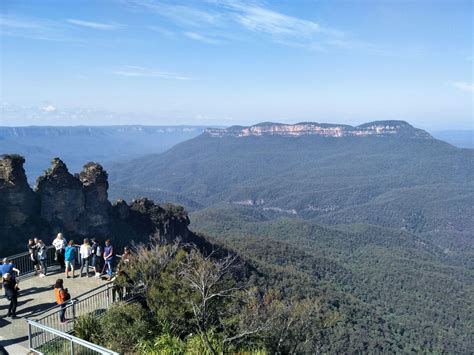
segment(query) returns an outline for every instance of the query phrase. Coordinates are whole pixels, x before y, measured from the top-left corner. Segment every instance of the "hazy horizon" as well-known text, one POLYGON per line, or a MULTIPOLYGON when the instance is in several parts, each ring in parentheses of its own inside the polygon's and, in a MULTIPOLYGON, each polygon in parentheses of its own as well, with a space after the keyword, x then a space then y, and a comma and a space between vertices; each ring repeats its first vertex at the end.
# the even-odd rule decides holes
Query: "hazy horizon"
POLYGON ((0 126, 50 125, 197 125, 214 126, 247 125, 265 121, 292 123, 304 121, 329 122, 354 125, 377 120, 404 120, 419 128, 434 130, 473 128, 473 94, 472 1, 455 1, 365 2, 295 1, 219 0, 199 1, 131 0, 58 2, 5 1, 0 5, 0 45, 1 51, 0 126))

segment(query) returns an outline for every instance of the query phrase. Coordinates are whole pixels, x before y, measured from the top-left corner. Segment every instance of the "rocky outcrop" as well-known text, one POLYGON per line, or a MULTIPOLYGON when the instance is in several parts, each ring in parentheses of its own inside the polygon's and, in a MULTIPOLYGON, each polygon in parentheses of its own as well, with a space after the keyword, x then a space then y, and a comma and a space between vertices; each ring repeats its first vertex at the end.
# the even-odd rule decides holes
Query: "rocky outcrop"
POLYGON ((94 233, 104 234, 107 232, 110 222, 110 205, 107 192, 109 185, 107 180, 108 176, 106 171, 99 165, 91 162, 84 165, 83 171, 79 173, 78 177, 83 187, 85 202, 85 222, 88 228, 88 230, 94 233))
POLYGON ((150 200, 144 198, 132 201, 130 205, 121 199, 112 205, 108 199, 108 174, 98 163, 87 163, 79 174, 73 175, 69 172, 65 163, 58 158, 53 159, 51 167, 39 178, 34 192, 28 184, 23 167, 24 159, 16 155, 5 155, 0 158, 0 244, 1 256, 24 251, 23 245, 28 238, 35 236, 41 237, 48 245, 52 240, 55 233, 62 232, 69 239, 77 239, 85 237, 112 238, 115 245, 119 247, 128 244, 132 241, 147 241, 150 236, 159 236, 163 241, 170 242, 176 240, 190 242, 195 237, 188 231, 189 219, 183 207, 168 204, 158 205, 150 200))
POLYGON ((416 138, 432 138, 429 134, 423 130, 417 129, 404 121, 375 121, 355 127, 347 125, 324 124, 309 122, 294 124, 286 124, 266 122, 249 127, 235 126, 219 129, 211 128, 205 130, 204 134, 210 137, 220 138, 221 137, 240 137, 276 135, 290 137, 294 137, 310 135, 339 138, 342 137, 361 137, 374 136, 378 137, 397 136, 416 138))
POLYGON ((85 199, 83 186, 78 178, 69 173, 66 164, 56 157, 52 162, 52 166, 45 173, 45 174, 37 179, 36 191, 39 197, 41 204, 41 217, 53 228, 54 232, 61 232, 83 234, 84 230, 82 225, 85 220, 85 199))
POLYGON ((13 245, 17 237, 27 233, 31 235, 38 232, 42 226, 38 219, 39 207, 38 198, 28 184, 24 169, 23 170, 24 158, 17 155, 4 155, 0 157, 0 234, 1 238, 0 243, 9 246, 13 245))

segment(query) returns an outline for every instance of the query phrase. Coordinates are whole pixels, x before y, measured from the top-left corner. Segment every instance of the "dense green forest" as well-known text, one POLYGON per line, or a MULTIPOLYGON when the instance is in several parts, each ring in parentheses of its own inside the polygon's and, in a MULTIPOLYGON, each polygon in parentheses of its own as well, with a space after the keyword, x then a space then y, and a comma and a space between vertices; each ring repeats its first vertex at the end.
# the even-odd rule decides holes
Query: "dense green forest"
POLYGON ((471 316, 474 306, 474 268, 468 266, 469 255, 465 254, 450 255, 427 238, 405 231, 389 229, 371 225, 348 225, 329 228, 320 226, 314 222, 293 218, 270 219, 251 207, 229 206, 199 211, 192 214, 192 229, 210 235, 217 241, 236 250, 251 261, 256 267, 272 275, 273 285, 289 296, 315 294, 327 298, 328 302, 337 300, 344 316, 348 318, 329 330, 330 345, 325 349, 352 352, 382 349, 389 351, 465 352, 474 345, 472 335, 474 331, 471 316), (354 339, 350 344, 343 341, 348 338, 354 339), (371 339, 369 346, 365 339, 371 339))
POLYGON ((179 144, 163 154, 146 156, 123 164, 118 164, 110 168, 112 196, 139 194, 160 200, 166 192, 171 201, 182 203, 192 210, 222 202, 255 205, 263 209, 278 211, 283 214, 296 214, 303 219, 315 219, 323 224, 366 223, 418 232, 428 232, 440 230, 451 232, 474 231, 474 208, 472 202, 474 195, 474 150, 456 148, 444 142, 433 139, 420 139, 397 137, 353 137, 337 138, 314 136, 286 137, 276 136, 233 138, 213 138, 203 135, 179 144))
POLYGON ((409 126, 406 134, 389 137, 350 137, 338 138, 314 136, 209 137, 205 134, 177 145, 163 154, 150 155, 111 168, 112 193, 146 195, 160 199, 165 196, 185 205, 191 212, 191 229, 236 252, 259 273, 251 275, 251 282, 261 288, 276 289, 286 299, 303 299, 309 295, 317 297, 328 310, 338 315, 338 321, 330 327, 319 330, 317 352, 398 352, 465 353, 474 348, 472 316, 474 309, 474 239, 474 151, 455 147, 425 135, 421 138, 410 137, 409 126))

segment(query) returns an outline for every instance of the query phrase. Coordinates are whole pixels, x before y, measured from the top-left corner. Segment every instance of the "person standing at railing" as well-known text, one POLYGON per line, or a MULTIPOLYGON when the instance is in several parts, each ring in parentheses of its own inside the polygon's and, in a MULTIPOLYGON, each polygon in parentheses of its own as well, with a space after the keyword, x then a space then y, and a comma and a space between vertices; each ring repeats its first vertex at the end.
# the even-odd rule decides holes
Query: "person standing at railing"
POLYGON ((37 245, 37 255, 40 266, 40 277, 45 277, 47 273, 47 267, 46 262, 47 254, 47 250, 46 246, 42 240, 39 240, 38 244, 37 245))
POLYGON ((10 273, 6 273, 2 278, 2 285, 4 289, 6 298, 10 301, 10 304, 8 310, 7 317, 17 318, 16 317, 16 313, 18 293, 18 285, 12 277, 10 273))
POLYGON ((72 273, 72 278, 74 278, 74 272, 75 268, 74 267, 75 263, 76 251, 76 247, 73 240, 70 240, 68 244, 65 249, 65 272, 66 278, 69 278, 69 269, 71 269, 72 273))
POLYGON ((89 277, 89 263, 92 252, 92 248, 91 247, 88 239, 87 238, 83 240, 83 244, 80 246, 80 250, 79 252, 81 259, 80 277, 84 276, 83 275, 83 269, 85 266, 86 272, 86 276, 89 277))
POLYGON ((107 281, 110 281, 112 277, 112 263, 114 254, 113 253, 113 247, 111 244, 110 240, 106 240, 105 242, 104 255, 104 261, 105 263, 104 268, 102 273, 104 273, 105 268, 107 268, 107 275, 108 273, 107 281))
POLYGON ((96 278, 100 277, 100 273, 99 272, 101 263, 100 262, 102 255, 102 247, 97 243, 96 238, 92 238, 92 243, 91 250, 92 254, 91 259, 91 265, 94 269, 95 275, 96 278))
POLYGON ((65 248, 67 244, 67 242, 62 233, 58 233, 52 244, 55 248, 55 258, 58 262, 61 268, 64 269, 65 267, 65 263, 64 256, 65 248))
POLYGON ((56 303, 60 306, 59 317, 62 324, 66 323, 67 321, 65 317, 66 313, 66 302, 71 299, 67 289, 64 289, 63 283, 63 279, 57 279, 57 280, 54 286, 54 291, 56 299, 56 303))
POLYGON ((13 281, 18 284, 18 282, 15 277, 20 275, 20 270, 16 268, 12 261, 7 258, 3 258, 3 263, 4 264, 0 265, 0 272, 2 276, 2 277, 7 274, 10 274, 10 276, 13 281))
POLYGON ((27 245, 29 252, 30 256, 30 260, 32 261, 34 267, 35 273, 36 274, 40 273, 39 272, 39 263, 38 259, 37 250, 38 239, 36 238, 32 239, 29 239, 28 246, 27 245))

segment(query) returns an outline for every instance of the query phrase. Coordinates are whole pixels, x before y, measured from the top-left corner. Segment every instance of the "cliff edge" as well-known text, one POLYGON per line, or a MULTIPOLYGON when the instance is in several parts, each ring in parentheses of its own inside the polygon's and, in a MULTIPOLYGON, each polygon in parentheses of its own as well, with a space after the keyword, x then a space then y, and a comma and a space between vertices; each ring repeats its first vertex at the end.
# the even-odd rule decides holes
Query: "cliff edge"
POLYGON ((72 176, 63 160, 54 158, 49 169, 38 178, 34 191, 28 184, 23 166, 25 159, 18 155, 2 155, 0 159, 0 249, 3 256, 25 251, 28 238, 40 237, 49 245, 55 234, 61 231, 69 239, 79 240, 85 237, 112 238, 116 246, 122 246, 134 241, 147 241, 152 235, 157 236, 168 242, 178 240, 185 242, 194 242, 198 244, 203 241, 188 231, 189 219, 183 207, 169 204, 159 205, 145 198, 134 200, 128 205, 123 199, 112 204, 108 199, 108 175, 100 164, 90 162, 84 165, 83 170, 78 174, 72 176))

